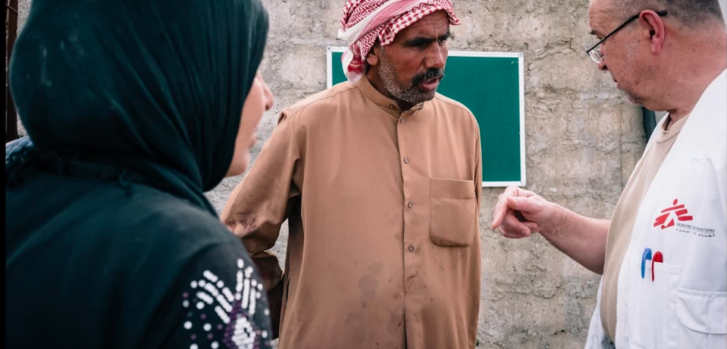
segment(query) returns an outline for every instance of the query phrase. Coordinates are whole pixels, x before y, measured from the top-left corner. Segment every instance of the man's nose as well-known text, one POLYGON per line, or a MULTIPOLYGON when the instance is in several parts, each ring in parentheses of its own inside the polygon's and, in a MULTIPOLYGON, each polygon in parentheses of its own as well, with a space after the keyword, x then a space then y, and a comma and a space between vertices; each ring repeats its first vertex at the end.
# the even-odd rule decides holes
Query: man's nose
POLYGON ((602 71, 608 71, 608 68, 605 61, 605 50, 606 48, 604 44, 601 44, 598 49, 599 50, 599 54, 601 58, 601 62, 599 63, 598 64, 598 69, 602 71))
POLYGON ((426 59, 424 63, 426 69, 441 69, 445 67, 448 52, 447 48, 442 46, 436 43, 429 51, 426 59))

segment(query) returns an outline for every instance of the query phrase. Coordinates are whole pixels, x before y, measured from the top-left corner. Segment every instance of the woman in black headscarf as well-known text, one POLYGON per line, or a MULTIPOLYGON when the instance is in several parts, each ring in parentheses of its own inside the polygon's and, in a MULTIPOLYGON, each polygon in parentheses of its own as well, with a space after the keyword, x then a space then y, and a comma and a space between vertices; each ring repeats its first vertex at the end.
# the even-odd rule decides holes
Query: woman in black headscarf
POLYGON ((255 127, 273 98, 256 72, 260 63, 268 29, 267 14, 258 0, 105 0, 34 0, 27 24, 16 42, 9 80, 21 119, 34 144, 11 154, 7 164, 6 224, 6 347, 13 348, 69 347, 80 348, 269 348, 271 336, 267 303, 260 279, 239 240, 221 224, 203 192, 214 188, 224 176, 244 172, 255 127))

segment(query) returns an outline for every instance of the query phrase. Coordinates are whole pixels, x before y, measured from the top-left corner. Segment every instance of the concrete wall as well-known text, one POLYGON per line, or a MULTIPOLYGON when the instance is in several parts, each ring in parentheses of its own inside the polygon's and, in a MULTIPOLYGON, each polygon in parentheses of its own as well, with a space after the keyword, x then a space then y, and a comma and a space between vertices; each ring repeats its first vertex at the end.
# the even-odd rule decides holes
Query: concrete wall
MULTIPOLYGON (((450 42, 450 49, 480 51, 515 51, 525 53, 527 178, 528 187, 549 199, 583 214, 598 217, 610 217, 622 190, 644 147, 640 110, 627 104, 615 87, 608 74, 601 73, 581 49, 592 44, 587 22, 588 0, 454 0, 455 9, 464 24, 453 29, 455 39, 450 42)), ((483 255, 482 298, 478 336, 482 348, 582 348, 595 301, 599 277, 565 257, 539 235, 523 240, 507 240, 489 228, 495 201, 503 188, 484 189, 480 221, 483 255)), ((274 108, 264 116, 259 133, 260 143, 254 150, 254 158, 273 129, 278 113, 298 100, 326 88, 326 45, 344 45, 336 37, 344 0, 262 0, 270 12, 271 26, 266 55, 261 71, 276 97, 274 108)), ((229 193, 240 180, 241 176, 226 180, 207 196, 220 211, 229 193)), ((287 225, 281 233, 275 250, 283 260, 287 237, 287 225)), ((28 0, 21 0, 21 10, 27 8, 28 0)))

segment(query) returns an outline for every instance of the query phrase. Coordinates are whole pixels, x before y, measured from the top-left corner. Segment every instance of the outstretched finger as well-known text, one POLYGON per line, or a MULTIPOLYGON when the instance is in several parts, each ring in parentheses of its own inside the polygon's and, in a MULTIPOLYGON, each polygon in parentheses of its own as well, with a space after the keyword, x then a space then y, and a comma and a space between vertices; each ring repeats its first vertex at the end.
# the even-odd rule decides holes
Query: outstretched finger
POLYGON ((529 197, 537 196, 537 194, 531 191, 524 189, 520 188, 519 187, 517 192, 518 194, 517 196, 530 198, 529 197))
POLYGON ((497 229, 501 225, 504 218, 508 211, 507 202, 505 201, 498 201, 493 212, 493 220, 491 226, 492 229, 497 229))
POLYGON ((508 204, 508 198, 511 197, 518 196, 518 192, 519 188, 511 186, 506 189, 498 198, 498 201, 493 212, 493 219, 491 227, 494 229, 498 228, 502 223, 505 216, 508 212, 509 209, 508 204))

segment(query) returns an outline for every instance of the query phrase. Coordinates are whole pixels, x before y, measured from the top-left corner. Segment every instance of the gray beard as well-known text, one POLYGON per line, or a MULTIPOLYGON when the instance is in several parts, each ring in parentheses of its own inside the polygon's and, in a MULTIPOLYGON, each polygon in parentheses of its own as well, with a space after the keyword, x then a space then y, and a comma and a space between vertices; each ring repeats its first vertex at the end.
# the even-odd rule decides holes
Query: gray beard
POLYGON ((379 66, 379 73, 381 80, 382 86, 386 91, 397 99, 410 103, 414 105, 430 100, 434 98, 435 92, 429 93, 424 93, 418 90, 411 81, 408 86, 402 86, 397 83, 398 79, 398 75, 395 69, 387 59, 383 49, 380 59, 379 66))

